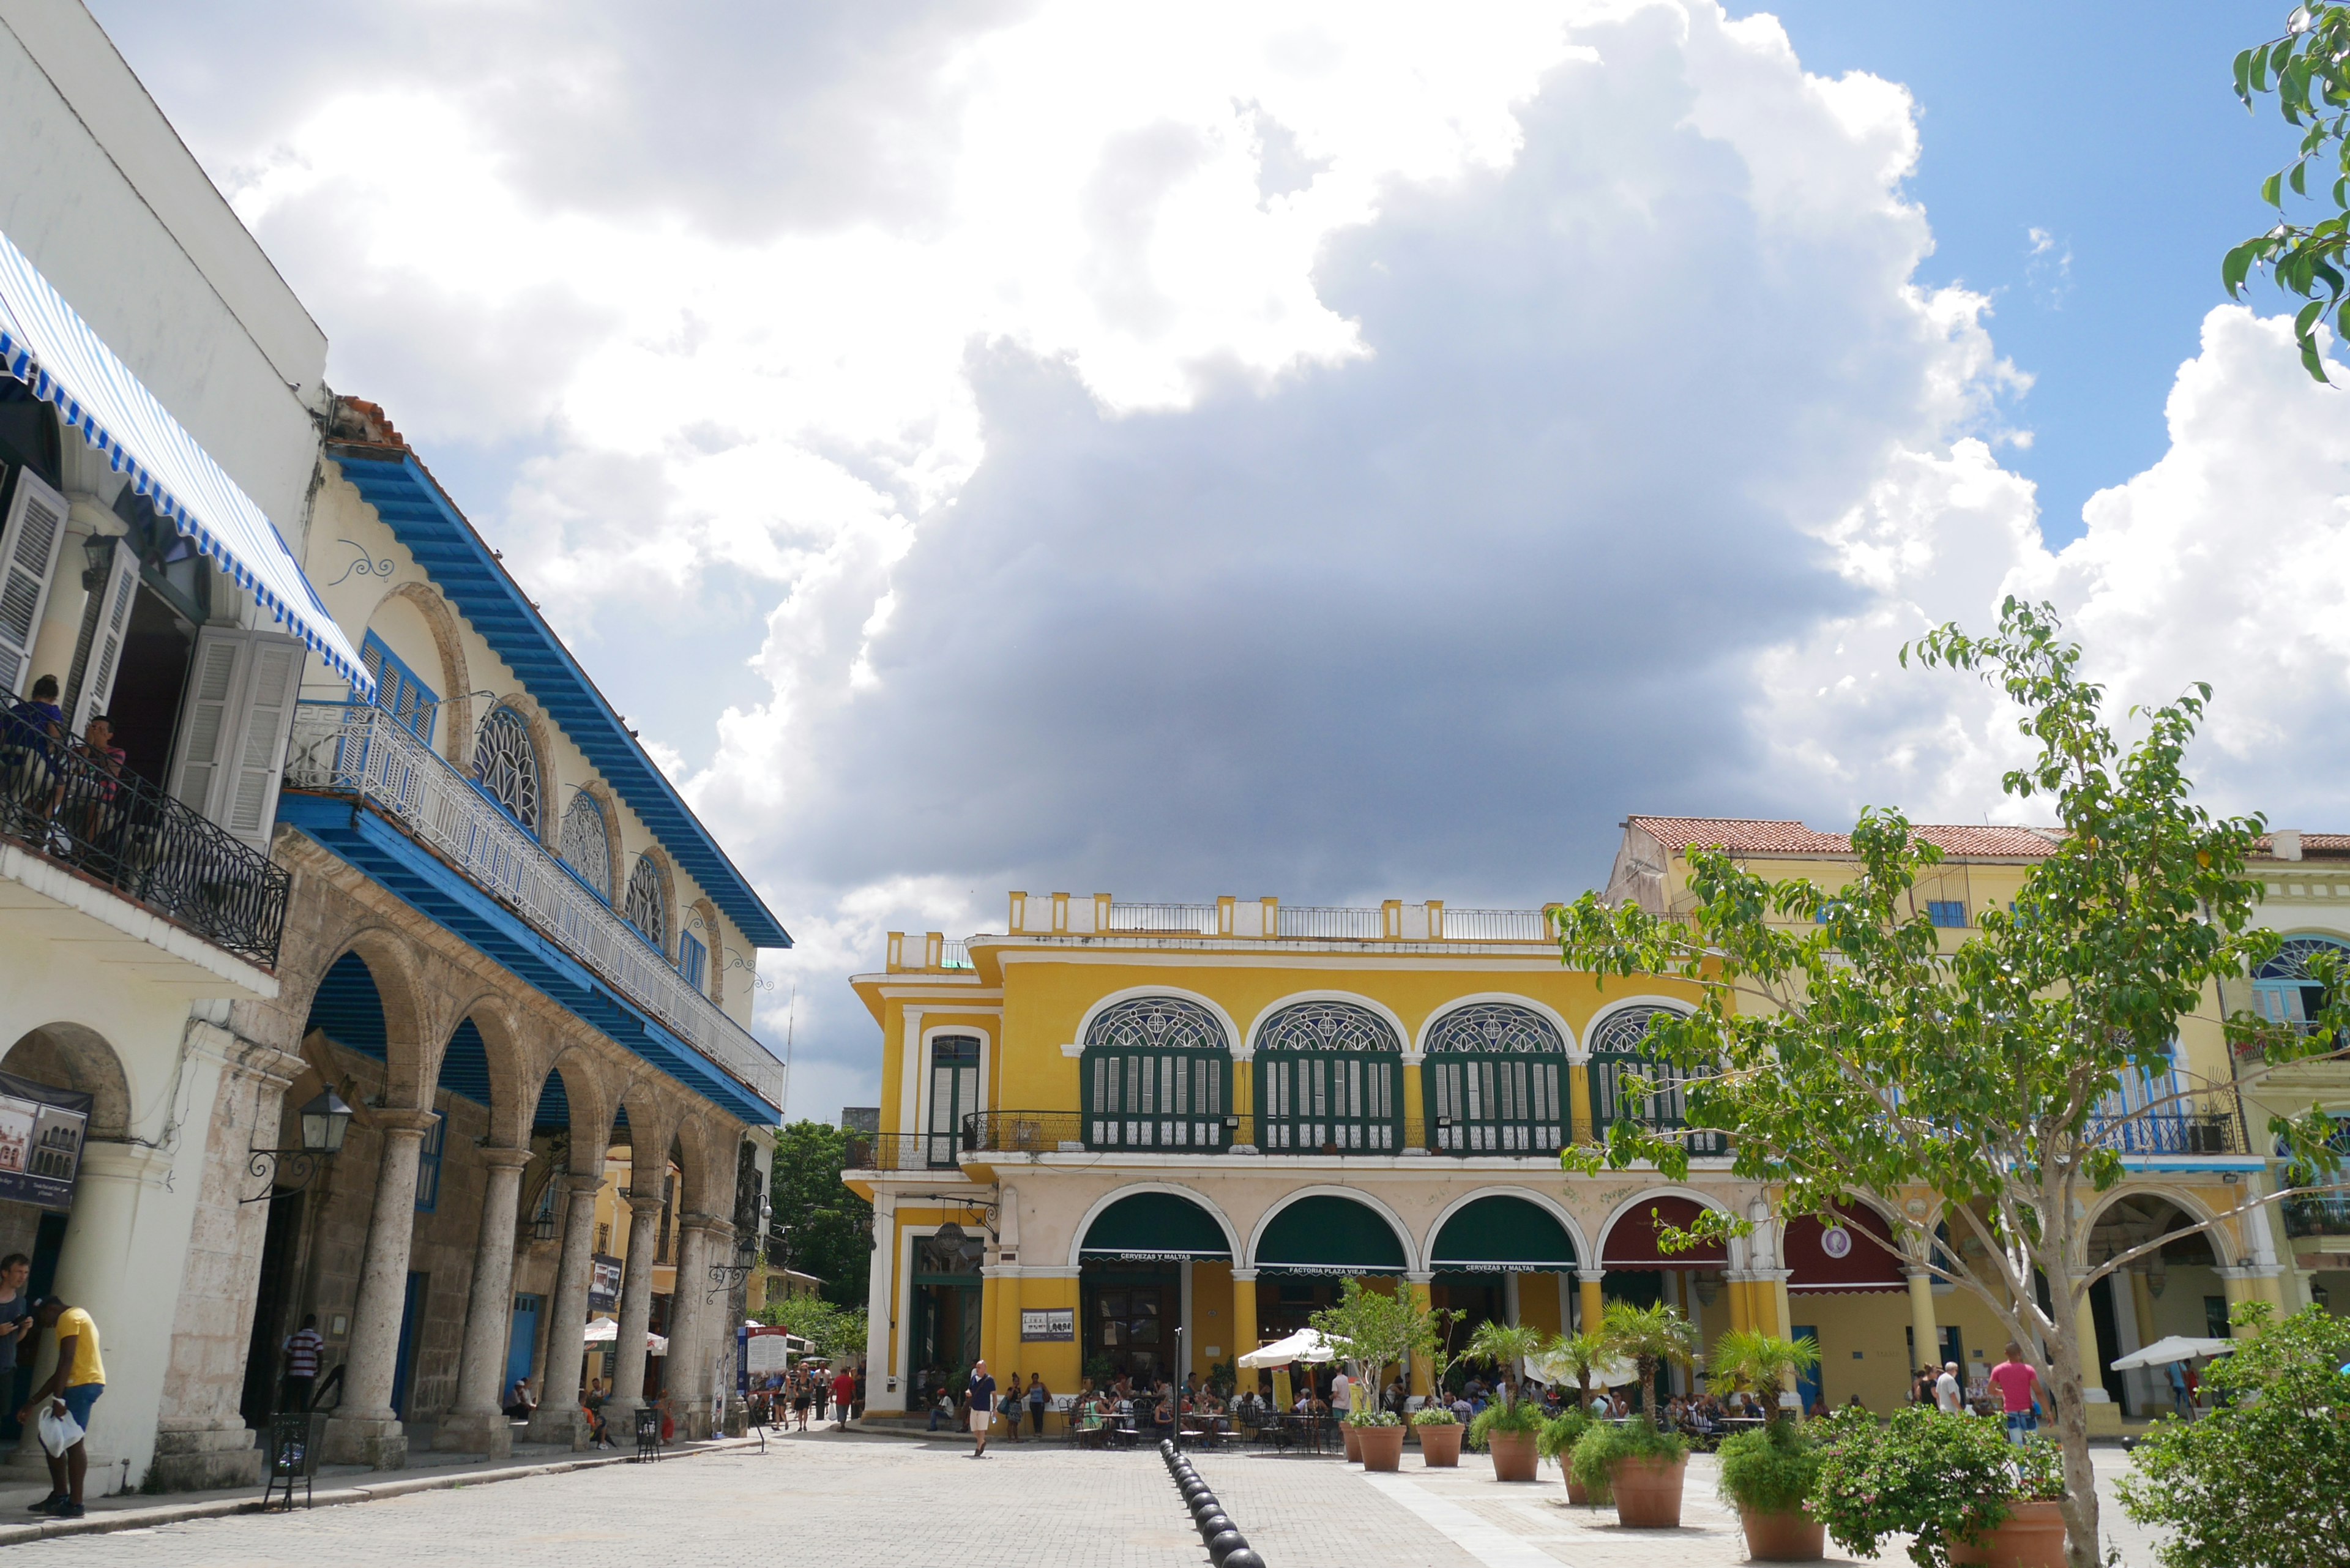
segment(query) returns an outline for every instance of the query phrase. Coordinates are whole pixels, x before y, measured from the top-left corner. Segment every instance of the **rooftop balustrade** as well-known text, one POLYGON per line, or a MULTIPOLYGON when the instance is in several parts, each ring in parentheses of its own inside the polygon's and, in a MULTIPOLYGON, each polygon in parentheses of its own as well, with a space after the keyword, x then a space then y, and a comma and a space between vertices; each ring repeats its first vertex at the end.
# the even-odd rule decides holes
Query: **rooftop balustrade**
POLYGON ((722 1071, 773 1105, 782 1102, 784 1066, 757 1039, 680 974, 663 955, 514 818, 384 709, 364 704, 304 702, 297 710, 285 776, 287 788, 350 797, 380 814, 590 970, 722 1071))

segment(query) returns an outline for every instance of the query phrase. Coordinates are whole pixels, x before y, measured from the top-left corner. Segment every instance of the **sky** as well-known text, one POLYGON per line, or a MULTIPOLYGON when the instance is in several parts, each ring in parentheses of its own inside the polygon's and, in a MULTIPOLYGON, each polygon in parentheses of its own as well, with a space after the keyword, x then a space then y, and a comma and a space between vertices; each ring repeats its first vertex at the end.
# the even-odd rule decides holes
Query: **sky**
POLYGON ((1844 0, 1502 0, 1435 5, 1054 0, 773 5, 700 0, 92 2, 94 11, 328 334, 332 386, 381 403, 646 738, 797 940, 763 961, 760 1033, 793 1044, 792 1116, 875 1102, 879 1040, 846 977, 879 966, 886 931, 1000 929, 1006 890, 1531 907, 1601 882, 1626 815, 1791 815, 1830 828, 1875 804, 1935 821, 2029 820, 1997 782, 2019 754, 2012 716, 1977 684, 1898 668, 1900 644, 1944 620, 1986 628, 2011 592, 2055 603, 2120 706, 2214 682, 2213 722, 2191 762, 2211 805, 2338 830, 2350 741, 2350 420, 2298 367, 2273 294, 2224 302, 2218 257, 2265 223, 2253 193, 2287 140, 2232 100, 2228 60, 2280 26, 2285 6, 2149 0, 2122 27, 2090 7, 1844 0))

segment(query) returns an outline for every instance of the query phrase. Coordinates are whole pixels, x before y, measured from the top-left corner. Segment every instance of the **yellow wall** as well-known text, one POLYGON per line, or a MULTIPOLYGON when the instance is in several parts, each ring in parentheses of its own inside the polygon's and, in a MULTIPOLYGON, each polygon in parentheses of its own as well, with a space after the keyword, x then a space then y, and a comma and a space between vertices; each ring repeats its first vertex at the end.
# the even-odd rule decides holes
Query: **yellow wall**
POLYGON ((1187 1350, 1191 1371, 1205 1380, 1213 1362, 1232 1359, 1239 1329, 1233 1316, 1232 1284, 1229 1262, 1207 1261, 1192 1263, 1192 1342, 1187 1350))

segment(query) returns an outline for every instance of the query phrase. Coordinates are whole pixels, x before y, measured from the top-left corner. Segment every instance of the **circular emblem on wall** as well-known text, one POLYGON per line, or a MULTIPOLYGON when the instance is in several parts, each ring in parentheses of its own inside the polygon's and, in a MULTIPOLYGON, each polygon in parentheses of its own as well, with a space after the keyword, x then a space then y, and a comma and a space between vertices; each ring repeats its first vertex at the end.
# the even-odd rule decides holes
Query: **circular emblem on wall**
POLYGON ((1831 1226, 1823 1230, 1821 1241, 1822 1249, 1828 1257, 1840 1260, 1849 1255, 1853 1247, 1853 1240, 1848 1231, 1841 1226, 1831 1226))

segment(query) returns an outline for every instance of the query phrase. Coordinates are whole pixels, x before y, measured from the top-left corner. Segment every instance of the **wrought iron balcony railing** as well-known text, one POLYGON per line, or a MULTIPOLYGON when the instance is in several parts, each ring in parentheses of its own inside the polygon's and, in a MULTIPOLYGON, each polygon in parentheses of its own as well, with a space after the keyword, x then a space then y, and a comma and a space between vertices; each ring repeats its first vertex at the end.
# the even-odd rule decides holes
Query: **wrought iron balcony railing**
MULTIPOLYGON (((946 1170, 976 1157, 1118 1153, 1217 1156, 1246 1150, 1265 1157, 1389 1158, 1408 1150, 1451 1158, 1510 1158, 1555 1160, 1566 1127, 1526 1123, 1410 1118, 1361 1125, 1327 1122, 1319 1129, 1322 1143, 1296 1144, 1297 1117, 1267 1127, 1254 1114, 1141 1115, 1015 1109, 969 1113, 956 1133, 854 1135, 848 1141, 848 1168, 873 1170, 946 1170), (1276 1131, 1287 1127, 1292 1141, 1284 1147, 1276 1131)), ((1715 1155, 1729 1147, 1722 1134, 1692 1135, 1691 1152, 1715 1155)))
POLYGON ((218 948, 268 969, 276 966, 286 913, 291 876, 264 855, 109 755, 96 752, 80 741, 42 734, 7 713, 16 699, 0 687, 0 835, 182 928, 218 948))
POLYGON ((288 787, 359 799, 444 859, 675 1033, 718 1068, 773 1105, 782 1101, 784 1067, 757 1040, 676 971, 660 953, 496 804, 382 708, 360 704, 303 703, 297 711, 286 774, 288 787))
POLYGON ((2284 1225, 2287 1235, 2293 1238, 2350 1236, 2350 1194, 2326 1194, 2287 1199, 2282 1205, 2284 1225))
POLYGON ((2220 1088, 2177 1102, 2177 1108, 2121 1116, 2093 1124, 2105 1143, 2125 1156, 2200 1155, 2240 1154, 2248 1150, 2238 1097, 2233 1091, 2220 1088))

